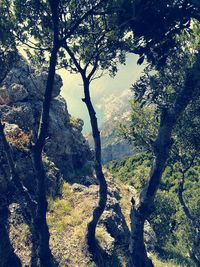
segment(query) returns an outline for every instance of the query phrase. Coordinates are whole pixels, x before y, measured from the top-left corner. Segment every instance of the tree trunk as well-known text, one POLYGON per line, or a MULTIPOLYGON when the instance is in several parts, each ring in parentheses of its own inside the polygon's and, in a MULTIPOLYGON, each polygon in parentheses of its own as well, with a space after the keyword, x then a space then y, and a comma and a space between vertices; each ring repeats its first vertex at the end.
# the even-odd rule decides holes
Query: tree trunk
POLYGON ((30 267, 36 267, 40 266, 38 253, 38 249, 39 245, 38 246, 39 236, 38 238, 37 234, 34 229, 34 225, 30 225, 31 239, 32 246, 31 251, 31 258, 30 267))
POLYGON ((37 201, 38 205, 37 206, 36 217, 33 219, 34 223, 34 227, 33 231, 35 232, 35 235, 38 239, 38 243, 37 254, 40 260, 40 267, 49 267, 54 266, 53 259, 49 246, 49 242, 50 236, 48 227, 46 219, 47 206, 46 193, 46 176, 43 165, 41 156, 39 153, 35 152, 33 154, 33 159, 37 180, 38 185, 37 196, 37 201))
POLYGON ((100 133, 98 128, 98 124, 97 120, 96 113, 92 104, 90 96, 89 86, 89 82, 87 78, 85 78, 84 81, 84 97, 83 101, 84 101, 87 107, 90 118, 95 149, 95 168, 96 176, 99 182, 99 199, 98 206, 94 209, 92 218, 90 222, 88 223, 87 230, 86 238, 88 247, 88 251, 90 252, 94 259, 95 260, 98 256, 97 245, 95 236, 96 228, 98 222, 101 216, 105 209, 107 200, 107 184, 102 170, 101 157, 101 144, 100 133))
MULTIPOLYGON (((36 143, 31 148, 33 164, 35 171, 37 182, 37 202, 36 213, 31 211, 32 218, 31 219, 31 232, 34 236, 32 237, 35 242, 33 245, 34 252, 34 257, 32 257, 32 264, 34 265, 36 261, 34 258, 36 254, 39 258, 38 267, 51 267, 55 266, 54 260, 49 247, 49 231, 46 219, 47 206, 46 193, 46 175, 43 164, 42 159, 42 153, 47 135, 49 123, 49 112, 51 103, 55 72, 57 61, 57 53, 59 49, 60 45, 59 40, 59 21, 58 10, 59 0, 53 1, 54 0, 49 0, 52 15, 52 19, 54 30, 53 47, 51 52, 50 61, 47 80, 45 93, 44 97, 43 106, 37 138, 36 143), (37 252, 36 250, 37 245, 37 252)), ((8 161, 10 165, 14 182, 19 189, 23 194, 24 197, 29 201, 29 196, 30 196, 26 190, 21 183, 18 175, 16 171, 14 162, 13 162, 11 153, 7 153, 8 161)), ((8 142, 4 142, 6 153, 9 146, 8 142)), ((2 125, 0 125, 0 129, 3 131, 2 125)), ((31 201, 27 203, 32 204, 31 201)))
POLYGON ((148 258, 144 242, 144 225, 145 221, 149 216, 152 212, 154 208, 154 200, 155 194, 158 188, 162 174, 164 170, 165 165, 169 152, 171 145, 171 134, 174 123, 165 110, 162 118, 160 127, 158 135, 154 145, 154 151, 156 156, 155 161, 152 168, 150 177, 149 181, 140 195, 140 200, 138 205, 136 208, 134 202, 132 203, 131 216, 131 236, 129 249, 130 253, 130 260, 128 266, 140 267, 149 267, 153 265, 150 259, 148 258))
POLYGON ((148 258, 147 253, 145 247, 143 236, 144 232, 144 222, 149 216, 152 212, 154 208, 154 201, 155 195, 160 184, 161 179, 169 153, 171 148, 172 142, 171 138, 172 132, 179 118, 193 97, 199 96, 200 92, 200 82, 199 78, 200 70, 200 53, 198 53, 196 60, 191 70, 188 70, 186 74, 185 84, 182 90, 177 96, 174 103, 173 108, 163 109, 161 115, 161 119, 157 137, 154 143, 153 147, 154 151, 155 159, 150 175, 149 179, 144 189, 140 195, 139 203, 135 208, 135 201, 132 201, 131 220, 131 234, 129 250, 130 256, 128 267, 137 267, 141 266, 146 267, 154 266, 148 258))
POLYGON ((46 139, 48 131, 49 123, 49 114, 52 97, 55 73, 56 69, 57 61, 57 54, 60 47, 59 36, 59 21, 58 10, 59 0, 53 1, 54 0, 49 0, 51 10, 53 26, 54 28, 53 47, 51 52, 50 61, 46 86, 41 117, 38 132, 37 139, 35 144, 32 148, 32 156, 33 164, 35 171, 37 182, 37 204, 36 216, 33 220, 34 227, 33 231, 34 231, 38 240, 38 248, 37 253, 39 257, 40 263, 39 267, 54 267, 56 264, 50 250, 49 243, 50 236, 46 218, 47 209, 48 205, 46 197, 46 175, 43 164, 42 158, 42 154, 46 139))
POLYGON ((7 204, 7 200, 2 197, 2 195, 1 194, 0 203, 0 267, 20 267, 22 266, 21 262, 19 258, 15 253, 11 243, 10 244, 9 232, 8 234, 9 229, 8 224, 8 220, 9 210, 7 204))
POLYGON ((191 226, 195 232, 195 237, 192 244, 192 248, 189 252, 190 257, 191 259, 197 267, 200 267, 200 262, 197 256, 198 254, 199 247, 200 243, 200 231, 198 221, 196 221, 195 217, 192 215, 184 200, 183 193, 184 189, 185 175, 186 171, 188 171, 191 166, 185 170, 182 170, 182 178, 179 182, 178 191, 178 198, 184 213, 190 222, 191 226))
POLYGON ((145 216, 143 216, 133 207, 132 206, 131 213, 131 240, 134 240, 134 242, 130 242, 129 251, 130 251, 130 255, 129 264, 128 266, 143 267, 145 266, 152 267, 153 265, 150 259, 148 258, 144 242, 144 237, 143 232, 144 234, 144 228, 145 216))

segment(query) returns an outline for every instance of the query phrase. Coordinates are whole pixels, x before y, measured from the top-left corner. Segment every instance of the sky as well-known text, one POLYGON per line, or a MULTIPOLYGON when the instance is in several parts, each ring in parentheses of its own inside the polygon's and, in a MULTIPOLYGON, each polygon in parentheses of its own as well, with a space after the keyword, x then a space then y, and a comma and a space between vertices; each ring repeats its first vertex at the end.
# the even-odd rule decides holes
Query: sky
MULTIPOLYGON (((122 92, 131 86, 140 76, 144 67, 137 65, 137 59, 138 59, 136 55, 131 54, 128 55, 126 65, 119 66, 119 70, 117 74, 114 78, 110 77, 108 74, 96 80, 91 83, 91 95, 97 114, 99 124, 100 126, 104 119, 104 111, 105 107, 102 103, 107 103, 105 99, 111 97, 117 97, 122 94, 122 92)), ((63 80, 63 85, 61 93, 64 98, 66 99, 69 112, 72 116, 80 118, 84 120, 84 127, 83 132, 85 133, 90 132, 90 126, 89 119, 86 107, 80 98, 83 98, 83 88, 81 79, 78 74, 71 74, 63 69, 58 72, 60 74, 63 80)))

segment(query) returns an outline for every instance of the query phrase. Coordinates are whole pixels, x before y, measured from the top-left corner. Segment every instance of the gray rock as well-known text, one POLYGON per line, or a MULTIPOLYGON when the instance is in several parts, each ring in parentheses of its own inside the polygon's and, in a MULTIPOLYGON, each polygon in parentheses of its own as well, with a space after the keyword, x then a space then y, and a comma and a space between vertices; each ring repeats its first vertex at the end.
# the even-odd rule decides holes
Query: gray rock
POLYGON ((4 131, 6 136, 12 137, 16 137, 15 138, 20 134, 21 130, 17 124, 11 124, 5 123, 5 127, 4 131))
MULTIPOLYGON (((23 81, 24 84, 27 88, 30 95, 31 96, 37 99, 41 100, 43 99, 46 88, 47 75, 48 75, 46 71, 41 71, 43 72, 36 72, 29 75, 28 79, 23 81)), ((62 81, 59 75, 56 74, 55 77, 53 90, 52 95, 53 98, 59 95, 62 85, 62 81)))
POLYGON ((26 97, 27 99, 28 93, 24 86, 20 84, 15 84, 14 82, 8 89, 8 91, 10 96, 11 102, 16 102, 24 100, 26 97))
POLYGON ((0 88, 0 105, 6 105, 10 103, 11 101, 10 96, 6 87, 4 86, 0 88))
POLYGON ((135 154, 137 152, 127 141, 121 140, 117 140, 117 141, 107 145, 102 148, 102 155, 103 163, 105 163, 109 161, 123 158, 123 157, 135 154))
POLYGON ((105 225, 106 229, 115 240, 121 244, 128 246, 129 241, 129 237, 130 233, 124 217, 122 213, 121 208, 118 201, 113 197, 114 198, 109 198, 108 201, 106 209, 103 214, 100 222, 105 225))
MULTIPOLYGON (((83 121, 77 118, 75 123, 70 122, 70 116, 67 109, 66 101, 59 95, 62 85, 62 81, 60 76, 56 74, 54 83, 53 96, 50 109, 50 120, 49 124, 48 135, 44 149, 45 155, 49 161, 53 162, 55 165, 63 175, 66 180, 72 177, 84 176, 89 174, 91 154, 88 144, 82 134, 83 121)), ((42 110, 42 101, 46 87, 47 73, 45 70, 38 71, 31 68, 25 60, 22 57, 17 64, 9 72, 3 81, 0 90, 0 116, 5 123, 12 124, 8 130, 7 135, 13 131, 13 124, 17 126, 26 134, 32 137, 33 141, 36 137, 42 110)), ((25 155, 21 164, 19 160, 19 168, 22 172, 22 176, 24 177, 23 171, 25 171, 25 167, 29 165, 28 160, 25 155)), ((28 179, 34 179, 31 175, 28 179)), ((52 176, 50 172, 48 176, 52 176)))
POLYGON ((81 192, 86 190, 88 188, 85 186, 80 184, 74 183, 71 187, 71 189, 75 192, 81 192))
MULTIPOLYGON (((16 90, 17 94, 13 92, 11 99, 11 100, 15 101, 19 101, 22 100, 23 96, 26 94, 26 97, 33 98, 38 100, 42 100, 44 96, 45 91, 48 72, 45 70, 41 70, 39 71, 34 69, 30 67, 27 61, 22 57, 21 57, 17 64, 11 69, 2 83, 4 87, 2 88, 7 88, 8 92, 10 87, 11 89, 14 85, 14 88, 10 91, 16 90), (27 90, 25 94, 21 92, 25 92, 24 89, 27 90), (17 83, 18 87, 15 87, 17 83), (13 96, 14 98, 13 100, 12 98, 13 96)), ((57 74, 56 73, 55 77, 53 90, 52 95, 53 98, 59 95, 62 85, 62 81, 61 77, 57 74)), ((0 92, 0 96, 3 95, 2 99, 6 100, 6 97, 4 91, 0 92)), ((5 101, 1 104, 7 104, 11 102, 5 101)), ((4 101, 0 100, 0 103, 4 101)))
POLYGON ((0 106, 0 114, 2 118, 2 120, 12 124, 16 124, 23 130, 28 131, 32 130, 35 122, 34 116, 31 104, 28 102, 19 102, 15 103, 11 106, 0 106))
POLYGON ((115 239, 116 243, 122 244, 126 247, 128 247, 130 234, 129 229, 127 225, 123 214, 119 203, 120 198, 120 192, 115 183, 112 177, 107 177, 108 185, 108 196, 106 208, 101 218, 100 223, 102 223, 106 228, 110 235, 115 239))

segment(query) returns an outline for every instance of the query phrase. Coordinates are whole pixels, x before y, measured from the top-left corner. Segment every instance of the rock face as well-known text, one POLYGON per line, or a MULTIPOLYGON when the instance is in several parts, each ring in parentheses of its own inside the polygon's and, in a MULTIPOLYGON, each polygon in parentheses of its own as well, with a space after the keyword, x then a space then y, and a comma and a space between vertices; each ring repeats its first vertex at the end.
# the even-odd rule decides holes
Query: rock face
MULTIPOLYGON (((132 155, 136 153, 137 152, 135 148, 126 140, 124 140, 122 136, 120 136, 118 131, 119 125, 119 124, 124 122, 127 118, 117 116, 115 118, 109 119, 105 122, 102 125, 100 130, 101 134, 102 152, 102 163, 106 163, 110 161, 123 158, 123 157, 132 155)), ((86 137, 91 147, 93 148, 92 136, 90 134, 86 137)), ((127 114, 127 117, 131 115, 127 114)))
MULTIPOLYGON (((26 61, 22 58, 20 58, 16 65, 12 68, 3 81, 0 88, 0 116, 3 122, 6 122, 6 134, 8 137, 9 141, 17 150, 18 156, 15 157, 19 161, 19 169, 27 175, 29 162, 28 155, 24 156, 23 153, 26 149, 28 143, 30 138, 34 141, 36 136, 42 109, 42 101, 44 97, 45 87, 47 77, 47 73, 45 70, 37 71, 30 67, 26 61), (20 152, 23 160, 19 158, 20 152), (24 151, 19 151, 20 149, 24 151)), ((68 112, 66 102, 60 95, 62 85, 62 81, 60 76, 56 74, 54 84, 53 93, 53 97, 50 110, 50 121, 47 140, 44 149, 44 158, 45 165, 53 164, 51 176, 55 176, 56 170, 59 170, 64 179, 69 180, 79 172, 80 173, 88 167, 92 157, 89 147, 81 132, 83 124, 81 120, 77 119, 76 123, 72 122, 71 117, 68 112)))
POLYGON ((110 144, 109 144, 102 148, 102 153, 103 163, 105 163, 113 160, 120 159, 126 156, 132 155, 136 152, 132 146, 125 141, 123 140, 115 140, 117 141, 110 144))

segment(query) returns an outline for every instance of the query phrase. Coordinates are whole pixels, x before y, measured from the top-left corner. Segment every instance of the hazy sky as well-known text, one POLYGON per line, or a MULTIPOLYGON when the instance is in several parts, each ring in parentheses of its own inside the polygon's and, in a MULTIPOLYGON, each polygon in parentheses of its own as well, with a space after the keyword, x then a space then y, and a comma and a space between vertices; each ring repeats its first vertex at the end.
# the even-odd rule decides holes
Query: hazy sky
MULTIPOLYGON (((97 108, 97 104, 99 107, 103 99, 110 96, 116 97, 120 95, 125 89, 130 88, 140 75, 142 71, 143 67, 136 64, 137 60, 137 56, 133 55, 128 55, 126 66, 120 66, 119 71, 116 76, 112 79, 108 74, 92 82, 91 87, 91 95, 95 105, 97 111, 97 115, 99 120, 99 124, 101 124, 103 117, 103 108, 97 108)), ((83 96, 83 89, 81 79, 79 75, 71 74, 63 70, 58 73, 62 76, 63 81, 62 96, 66 99, 69 113, 74 116, 80 118, 84 120, 84 132, 90 131, 90 127, 89 122, 87 110, 84 103, 80 100, 83 96)))

